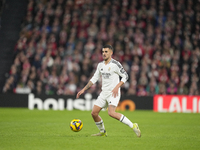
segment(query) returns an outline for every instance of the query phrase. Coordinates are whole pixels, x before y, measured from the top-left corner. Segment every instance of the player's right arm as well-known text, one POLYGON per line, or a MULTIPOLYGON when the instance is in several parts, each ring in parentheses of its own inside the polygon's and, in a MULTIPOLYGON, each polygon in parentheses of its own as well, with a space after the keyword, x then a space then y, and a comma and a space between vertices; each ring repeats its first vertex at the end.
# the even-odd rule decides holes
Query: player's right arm
POLYGON ((93 76, 87 84, 82 90, 77 93, 76 98, 79 98, 81 94, 82 94, 94 84, 96 83, 100 76, 99 65, 98 65, 96 70, 93 76))
POLYGON ((81 94, 82 94, 94 84, 90 81, 89 81, 87 85, 80 91, 78 92, 76 98, 79 98, 81 94))

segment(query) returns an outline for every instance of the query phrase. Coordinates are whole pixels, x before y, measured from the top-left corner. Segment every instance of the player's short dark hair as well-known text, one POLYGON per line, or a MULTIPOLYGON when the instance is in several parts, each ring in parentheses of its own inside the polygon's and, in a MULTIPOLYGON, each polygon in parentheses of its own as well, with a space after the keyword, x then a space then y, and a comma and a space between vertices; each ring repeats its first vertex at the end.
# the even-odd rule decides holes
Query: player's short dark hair
POLYGON ((103 48, 107 48, 113 51, 114 51, 113 47, 110 45, 107 45, 103 46, 103 48))

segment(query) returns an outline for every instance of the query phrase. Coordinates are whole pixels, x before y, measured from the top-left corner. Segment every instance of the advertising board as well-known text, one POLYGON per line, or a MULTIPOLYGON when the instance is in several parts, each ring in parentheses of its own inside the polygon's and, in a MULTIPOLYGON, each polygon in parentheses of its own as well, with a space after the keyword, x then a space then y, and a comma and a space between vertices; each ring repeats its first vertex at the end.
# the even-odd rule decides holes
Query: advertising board
POLYGON ((153 101, 153 110, 156 112, 172 112, 195 113, 200 113, 200 96, 192 96, 180 95, 182 96, 174 95, 155 95, 153 101))

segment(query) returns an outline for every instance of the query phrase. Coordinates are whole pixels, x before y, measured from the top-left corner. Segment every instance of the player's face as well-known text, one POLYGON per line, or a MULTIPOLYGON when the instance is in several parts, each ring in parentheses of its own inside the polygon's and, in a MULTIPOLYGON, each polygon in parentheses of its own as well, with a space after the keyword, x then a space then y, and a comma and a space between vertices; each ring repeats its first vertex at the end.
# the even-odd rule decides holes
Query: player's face
POLYGON ((102 51, 102 55, 104 60, 106 61, 111 58, 111 57, 113 53, 113 51, 108 48, 103 48, 102 51))

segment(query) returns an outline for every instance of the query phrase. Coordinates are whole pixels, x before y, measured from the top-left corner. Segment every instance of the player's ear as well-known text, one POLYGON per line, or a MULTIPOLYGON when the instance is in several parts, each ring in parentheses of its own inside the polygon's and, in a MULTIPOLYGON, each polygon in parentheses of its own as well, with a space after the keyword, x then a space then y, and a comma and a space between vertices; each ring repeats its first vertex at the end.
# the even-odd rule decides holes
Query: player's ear
POLYGON ((113 51, 111 49, 111 55, 113 55, 113 51))

